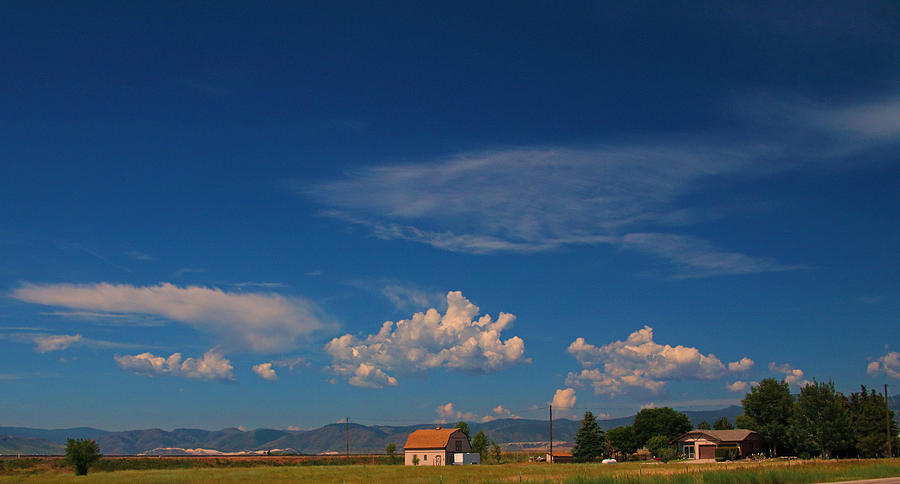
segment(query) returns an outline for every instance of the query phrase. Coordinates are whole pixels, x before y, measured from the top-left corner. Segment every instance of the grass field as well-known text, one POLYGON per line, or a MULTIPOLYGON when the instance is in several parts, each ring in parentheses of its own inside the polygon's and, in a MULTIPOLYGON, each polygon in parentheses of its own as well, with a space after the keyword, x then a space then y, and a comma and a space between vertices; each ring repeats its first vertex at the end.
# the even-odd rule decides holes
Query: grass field
POLYGON ((856 479, 900 476, 900 459, 851 461, 773 461, 760 463, 698 464, 671 463, 667 464, 624 463, 615 465, 530 463, 457 467, 412 467, 381 465, 301 465, 278 461, 249 460, 240 465, 213 461, 165 459, 130 459, 156 462, 157 466, 169 467, 152 469, 150 464, 142 464, 143 469, 127 469, 137 464, 124 460, 114 467, 127 470, 104 471, 108 466, 99 465, 87 477, 77 477, 58 460, 44 459, 8 459, 0 462, 0 483, 24 482, 135 483, 270 482, 339 483, 388 482, 393 484, 434 483, 506 483, 635 484, 639 483, 680 484, 704 483, 717 484, 750 484, 810 483, 856 479))

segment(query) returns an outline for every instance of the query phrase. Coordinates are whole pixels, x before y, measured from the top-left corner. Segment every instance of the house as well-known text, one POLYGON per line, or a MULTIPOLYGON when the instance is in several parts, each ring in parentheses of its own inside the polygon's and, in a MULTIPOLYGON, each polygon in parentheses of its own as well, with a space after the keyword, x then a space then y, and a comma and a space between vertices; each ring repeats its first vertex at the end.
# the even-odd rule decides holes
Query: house
POLYGON ((762 437, 756 432, 749 429, 715 430, 694 429, 673 440, 678 446, 678 453, 688 459, 715 459, 715 449, 719 447, 738 447, 740 458, 746 458, 753 454, 763 452, 764 445, 762 437))
MULTIPOLYGON (((570 452, 558 451, 554 451, 552 454, 552 463, 570 463, 574 462, 574 458, 570 452)), ((551 454, 548 452, 545 459, 547 462, 551 462, 551 454)))
POLYGON ((417 430, 410 434, 404 446, 405 460, 405 465, 426 465, 431 466, 453 464, 455 460, 455 454, 470 453, 471 447, 465 434, 457 428, 446 429, 439 427, 432 429, 423 429, 417 430), (417 458, 417 463, 413 461, 417 458))

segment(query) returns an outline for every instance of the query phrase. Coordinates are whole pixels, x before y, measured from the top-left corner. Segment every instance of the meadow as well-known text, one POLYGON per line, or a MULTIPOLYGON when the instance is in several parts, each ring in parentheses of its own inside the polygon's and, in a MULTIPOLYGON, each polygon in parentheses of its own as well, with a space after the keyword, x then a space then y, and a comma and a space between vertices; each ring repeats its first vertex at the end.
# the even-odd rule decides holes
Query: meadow
POLYGON ((690 484, 697 483, 724 484, 755 483, 764 484, 810 483, 900 476, 900 459, 807 461, 783 461, 777 460, 755 463, 686 464, 680 461, 666 464, 644 463, 623 463, 614 465, 523 463, 458 467, 407 467, 399 465, 367 464, 330 465, 286 459, 216 459, 136 458, 104 459, 85 477, 76 477, 58 458, 0 459, 0 483, 26 482, 135 483, 270 482, 337 483, 390 482, 394 484, 443 483, 517 483, 612 484, 690 484))

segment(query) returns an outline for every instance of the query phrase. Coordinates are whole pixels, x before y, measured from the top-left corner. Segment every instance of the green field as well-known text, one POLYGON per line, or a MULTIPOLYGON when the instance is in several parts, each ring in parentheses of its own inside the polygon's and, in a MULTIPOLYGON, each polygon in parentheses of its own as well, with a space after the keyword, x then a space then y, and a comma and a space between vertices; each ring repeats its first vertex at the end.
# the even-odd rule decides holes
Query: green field
MULTIPOLYGON (((760 463, 698 464, 673 463, 663 464, 624 463, 615 465, 530 463, 457 467, 412 467, 381 465, 292 465, 253 463, 239 465, 213 460, 144 459, 147 468, 136 470, 92 471, 87 477, 77 477, 60 462, 44 459, 8 459, 0 462, 0 483, 26 482, 135 483, 265 482, 338 483, 389 482, 393 484, 411 483, 473 483, 510 482, 587 484, 592 483, 671 483, 676 484, 703 483, 720 484, 758 483, 762 484, 803 483, 900 476, 900 459, 827 461, 772 461, 760 463)), ((124 460, 112 467, 127 469, 142 459, 124 460)))

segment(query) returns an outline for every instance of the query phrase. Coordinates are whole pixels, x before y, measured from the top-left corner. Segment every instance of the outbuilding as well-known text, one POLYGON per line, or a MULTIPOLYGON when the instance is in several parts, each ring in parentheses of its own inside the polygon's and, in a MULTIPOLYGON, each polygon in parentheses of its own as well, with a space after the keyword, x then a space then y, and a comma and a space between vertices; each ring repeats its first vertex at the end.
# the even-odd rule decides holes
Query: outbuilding
POLYGON ((715 450, 720 447, 737 447, 739 457, 744 458, 763 451, 763 438, 756 432, 748 429, 716 430, 694 429, 673 440, 678 445, 678 453, 688 459, 700 460, 715 459, 715 450))
POLYGON ((433 466, 454 464, 456 454, 464 454, 471 453, 471 448, 466 436, 460 429, 454 428, 448 429, 437 427, 433 429, 423 429, 417 430, 410 434, 404 446, 405 460, 405 465, 424 465, 433 466))

